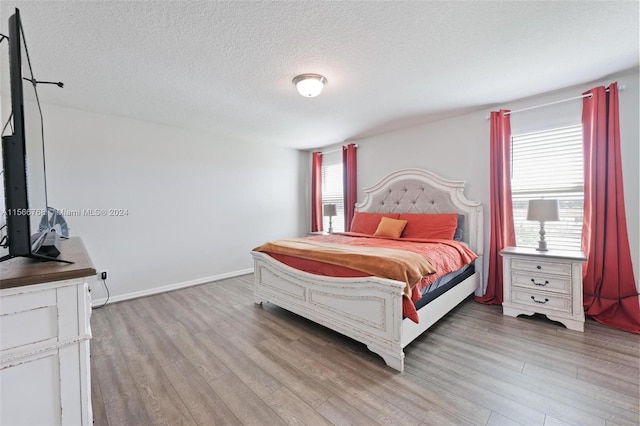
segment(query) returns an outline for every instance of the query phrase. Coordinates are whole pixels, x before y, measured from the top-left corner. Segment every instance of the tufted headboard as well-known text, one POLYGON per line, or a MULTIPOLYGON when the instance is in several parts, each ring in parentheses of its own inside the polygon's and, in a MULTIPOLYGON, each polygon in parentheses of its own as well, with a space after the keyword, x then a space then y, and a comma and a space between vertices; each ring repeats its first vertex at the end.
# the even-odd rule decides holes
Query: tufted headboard
POLYGON ((430 172, 419 169, 403 169, 392 173, 385 177, 377 184, 364 189, 365 197, 363 201, 355 206, 356 211, 383 213, 456 213, 464 215, 464 228, 463 239, 480 258, 483 252, 483 210, 480 202, 468 200, 464 194, 464 181, 454 181, 445 179, 430 172))

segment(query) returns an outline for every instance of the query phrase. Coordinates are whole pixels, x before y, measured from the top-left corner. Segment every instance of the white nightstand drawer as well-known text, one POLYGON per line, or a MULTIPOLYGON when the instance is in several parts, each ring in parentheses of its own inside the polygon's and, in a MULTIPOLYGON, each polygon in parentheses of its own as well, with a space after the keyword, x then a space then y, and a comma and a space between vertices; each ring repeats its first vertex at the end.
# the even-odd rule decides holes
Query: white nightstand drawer
POLYGON ((571 294, 572 286, 571 278, 551 275, 542 275, 534 273, 515 271, 512 271, 512 280, 511 284, 514 286, 556 292, 566 294, 571 294))
POLYGON ((548 293, 542 293, 520 289, 512 288, 512 302, 537 308, 543 308, 546 310, 553 310, 568 313, 572 313, 571 298, 548 293))
POLYGON ((558 275, 571 276, 571 264, 566 262, 562 263, 547 262, 541 261, 531 260, 511 259, 511 270, 536 272, 544 274, 554 274, 558 275))
POLYGON ((562 251, 558 250, 540 251, 533 248, 506 247, 499 252, 504 257, 503 268, 503 314, 514 317, 522 314, 529 315, 536 313, 543 314, 552 320, 560 322, 571 330, 584 331, 584 313, 582 303, 583 296, 582 285, 582 264, 586 259, 584 253, 577 251, 562 251))

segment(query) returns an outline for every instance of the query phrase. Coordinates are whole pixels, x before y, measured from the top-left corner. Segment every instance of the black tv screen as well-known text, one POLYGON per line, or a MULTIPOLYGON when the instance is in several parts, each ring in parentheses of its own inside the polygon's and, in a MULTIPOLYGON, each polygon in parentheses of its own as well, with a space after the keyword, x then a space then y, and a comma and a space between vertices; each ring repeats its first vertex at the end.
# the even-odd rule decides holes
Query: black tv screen
POLYGON ((12 118, 7 129, 12 129, 12 134, 2 135, 2 151, 4 175, 4 193, 6 230, 8 253, 3 259, 19 256, 36 257, 42 239, 32 238, 39 232, 39 224, 43 215, 47 215, 46 173, 44 157, 43 122, 31 61, 25 39, 19 11, 17 8, 9 20, 8 48, 9 58, 9 72, 11 100, 10 107, 12 118))

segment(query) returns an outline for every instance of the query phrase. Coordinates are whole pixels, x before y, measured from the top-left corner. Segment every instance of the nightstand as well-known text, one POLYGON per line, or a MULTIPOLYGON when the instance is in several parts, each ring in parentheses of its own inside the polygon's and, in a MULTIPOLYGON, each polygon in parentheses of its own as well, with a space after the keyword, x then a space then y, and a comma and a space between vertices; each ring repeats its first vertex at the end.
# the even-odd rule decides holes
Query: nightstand
POLYGON ((331 235, 327 232, 323 231, 312 231, 308 232, 308 235, 310 236, 327 235, 331 235))
POLYGON ((567 251, 551 250, 544 252, 531 248, 508 247, 499 252, 503 257, 503 314, 514 317, 520 314, 531 315, 535 313, 545 314, 549 319, 560 322, 569 329, 583 332, 584 326, 583 294, 582 279, 582 265, 586 258, 582 251, 567 251))

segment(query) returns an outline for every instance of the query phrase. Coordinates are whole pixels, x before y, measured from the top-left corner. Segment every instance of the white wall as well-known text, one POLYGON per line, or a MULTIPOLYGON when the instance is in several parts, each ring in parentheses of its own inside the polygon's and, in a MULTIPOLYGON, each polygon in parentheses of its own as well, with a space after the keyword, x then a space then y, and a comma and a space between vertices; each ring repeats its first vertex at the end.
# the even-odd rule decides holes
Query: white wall
MULTIPOLYGON (((307 157, 296 150, 222 140, 176 128, 120 117, 76 110, 44 104, 45 130, 49 205, 59 209, 127 209, 129 215, 121 217, 66 216, 72 234, 82 238, 97 269, 108 269, 111 296, 117 300, 127 296, 144 294, 162 288, 234 274, 252 268, 251 249, 267 240, 300 235, 306 229, 303 217, 299 183, 307 157)), ((99 284, 93 294, 94 299, 104 298, 105 294, 99 284)))
MULTIPOLYGON (((489 236, 489 137, 490 127, 487 118, 490 111, 502 108, 515 110, 580 95, 584 91, 599 85, 608 85, 615 81, 626 86, 626 90, 620 93, 620 112, 624 184, 627 221, 635 278, 640 280, 640 236, 639 213, 640 209, 639 144, 640 139, 638 126, 639 106, 638 72, 636 70, 592 83, 513 102, 493 108, 376 136, 358 139, 358 186, 362 188, 373 185, 386 174, 401 168, 420 168, 430 170, 446 178, 467 180, 467 198, 481 201, 485 207, 485 235, 489 236)), ((557 105, 512 115, 512 130, 514 134, 554 127, 581 123, 582 102, 577 100, 557 105)), ((360 189, 359 201, 364 195, 360 189)), ((488 239, 484 244, 488 250, 488 239)))

